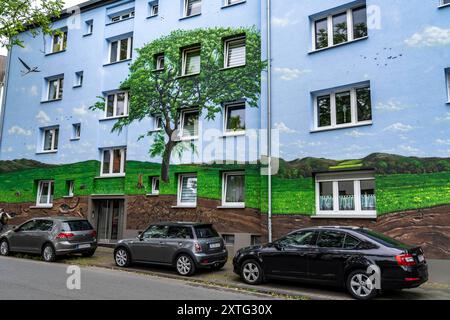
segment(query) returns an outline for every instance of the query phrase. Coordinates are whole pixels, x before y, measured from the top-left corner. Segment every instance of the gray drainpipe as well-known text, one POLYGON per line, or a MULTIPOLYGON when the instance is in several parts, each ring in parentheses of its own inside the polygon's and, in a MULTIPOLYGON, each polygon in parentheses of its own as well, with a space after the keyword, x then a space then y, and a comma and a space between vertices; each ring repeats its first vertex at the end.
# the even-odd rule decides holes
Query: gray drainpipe
POLYGON ((272 243, 272 177, 272 140, 271 133, 272 129, 271 118, 272 117, 271 110, 271 64, 272 60, 271 55, 271 0, 267 0, 267 57, 268 61, 267 84, 267 131, 268 165, 268 241, 272 243))
POLYGON ((4 120, 5 116, 6 101, 8 89, 8 84, 9 74, 11 59, 11 50, 8 50, 7 56, 7 60, 5 74, 3 86, 3 95, 1 103, 0 114, 0 160, 1 158, 1 149, 3 133, 4 120))

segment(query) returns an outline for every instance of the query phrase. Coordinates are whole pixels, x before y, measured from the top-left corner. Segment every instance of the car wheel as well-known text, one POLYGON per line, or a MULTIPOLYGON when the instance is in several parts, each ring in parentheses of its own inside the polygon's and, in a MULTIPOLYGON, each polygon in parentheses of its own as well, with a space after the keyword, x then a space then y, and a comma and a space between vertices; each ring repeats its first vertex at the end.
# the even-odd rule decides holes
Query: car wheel
POLYGON ((9 248, 9 244, 6 239, 5 239, 0 242, 0 254, 3 256, 8 256, 10 252, 9 248))
POLYGON ((56 259, 56 255, 55 250, 52 245, 48 244, 46 244, 43 249, 42 252, 42 257, 44 261, 49 262, 54 262, 56 259))
POLYGON ((115 250, 114 256, 116 265, 120 267, 128 267, 131 263, 131 257, 127 249, 126 249, 122 247, 115 250))
POLYGON ((84 257, 92 257, 95 253, 96 250, 91 250, 89 251, 83 252, 82 255, 84 257))
POLYGON ((242 264, 241 271, 241 278, 247 283, 253 285, 257 285, 262 283, 263 279, 263 273, 262 269, 260 265, 257 261, 253 260, 247 260, 242 264))
POLYGON ((182 254, 180 255, 179 255, 176 261, 176 269, 178 273, 179 274, 183 276, 191 276, 195 273, 196 269, 193 259, 188 255, 186 254, 182 254))
POLYGON ((219 271, 220 270, 224 267, 226 263, 220 263, 220 264, 212 266, 211 269, 215 271, 219 271))
POLYGON ((356 299, 361 300, 369 300, 373 298, 377 295, 378 291, 375 287, 374 281, 370 277, 365 271, 361 270, 355 270, 348 275, 347 280, 347 289, 352 296, 356 299))

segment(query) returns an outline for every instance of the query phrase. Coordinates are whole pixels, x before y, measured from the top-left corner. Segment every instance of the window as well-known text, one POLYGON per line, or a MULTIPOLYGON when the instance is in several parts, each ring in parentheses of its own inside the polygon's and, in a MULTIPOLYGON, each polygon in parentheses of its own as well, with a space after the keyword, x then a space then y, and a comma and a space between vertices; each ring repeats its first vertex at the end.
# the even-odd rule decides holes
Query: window
POLYGON ((102 150, 101 176, 108 176, 123 175, 125 174, 126 152, 126 148, 112 148, 110 149, 106 149, 102 150))
POLYGON ((75 80, 74 87, 81 87, 83 84, 83 71, 80 71, 75 73, 75 80))
POLYGON ((245 101, 240 103, 236 103, 230 104, 225 105, 225 125, 224 123, 225 130, 225 134, 236 134, 245 133, 246 126, 245 119, 245 101))
POLYGON ((163 121, 161 116, 157 115, 153 117, 154 123, 154 131, 158 131, 163 129, 163 121))
POLYGON ((201 0, 184 0, 184 16, 187 17, 193 16, 196 15, 201 14, 201 10, 202 2, 201 0))
POLYGON ((230 234, 222 234, 222 237, 224 241, 227 246, 234 246, 235 242, 235 236, 230 234))
POLYGON ((317 246, 323 248, 342 248, 344 243, 345 235, 345 233, 333 231, 321 231, 317 241, 317 246))
POLYGON ((73 180, 69 180, 67 181, 66 181, 67 197, 73 197, 74 195, 74 182, 73 180))
POLYGON ((337 45, 351 41, 367 37, 368 36, 367 17, 366 5, 361 7, 351 8, 343 12, 338 12, 323 18, 317 19, 313 21, 314 37, 314 50, 317 50, 337 45))
POLYGON ((112 15, 110 17, 110 21, 112 22, 116 22, 132 18, 135 16, 135 12, 133 9, 132 11, 128 11, 124 13, 112 15))
POLYGON ((317 215, 336 216, 342 215, 345 216, 366 216, 371 217, 376 216, 376 208, 375 181, 373 177, 370 173, 360 172, 362 173, 334 174, 327 174, 316 176, 316 189, 317 215))
POLYGON ((79 123, 77 123, 72 125, 72 140, 76 140, 80 139, 81 135, 81 124, 79 123))
POLYGON ((360 243, 360 240, 357 239, 353 237, 348 234, 346 234, 345 239, 344 245, 344 249, 353 249, 357 247, 360 243))
POLYGON ((37 222, 36 220, 32 220, 32 221, 27 222, 20 226, 18 230, 21 232, 32 231, 38 230, 37 229, 37 222))
POLYGON ((108 118, 127 116, 128 112, 129 95, 128 92, 118 92, 116 93, 108 94, 106 100, 107 104, 105 117, 108 118))
POLYGON ((315 231, 298 231, 300 232, 293 233, 286 236, 276 241, 277 244, 283 247, 290 246, 306 246, 311 245, 315 235, 315 231))
POLYGON ((182 59, 182 75, 191 75, 200 73, 201 65, 201 51, 200 47, 194 47, 196 48, 185 49, 183 50, 182 59))
POLYGON ((53 227, 53 222, 50 220, 36 220, 35 226, 34 230, 38 231, 42 231, 47 232, 51 231, 53 227))
POLYGON ((113 63, 130 59, 132 58, 132 53, 133 37, 130 37, 126 38, 110 42, 109 51, 109 63, 113 63))
POLYGON ((193 239, 193 235, 192 228, 190 227, 174 226, 170 226, 168 230, 168 238, 171 239, 193 239))
POLYGON ((60 77, 47 79, 47 87, 48 85, 47 92, 47 101, 59 100, 62 99, 63 95, 63 91, 64 77, 62 76, 60 77))
POLYGON ((222 195, 222 206, 230 206, 245 207, 245 172, 223 172, 222 195))
POLYGON ((450 0, 441 0, 441 6, 443 6, 450 5, 450 0))
POLYGON ((315 99, 315 112, 316 116, 315 125, 315 130, 328 129, 351 126, 355 125, 368 124, 372 123, 371 92, 369 86, 363 86, 331 92, 325 95, 318 95, 315 99))
POLYGON ((164 54, 160 53, 162 54, 157 54, 155 57, 155 69, 158 70, 162 70, 164 69, 164 65, 165 59, 164 54))
POLYGON ((60 52, 65 50, 67 46, 67 31, 60 31, 57 33, 53 34, 52 39, 52 49, 51 53, 55 53, 60 52))
POLYGON ((234 39, 226 40, 225 43, 225 68, 229 68, 233 67, 242 66, 246 64, 246 38, 244 37, 234 39))
POLYGON ((178 206, 196 207, 197 201, 197 176, 192 174, 185 174, 179 175, 178 184, 178 206))
POLYGON ((39 181, 38 183, 37 200, 36 205, 39 206, 52 206, 53 202, 54 192, 54 181, 48 180, 46 181, 39 181))
POLYGON ((85 35, 91 35, 93 32, 93 20, 90 20, 85 22, 85 35))
POLYGON ((158 177, 149 177, 150 187, 152 196, 153 195, 158 195, 160 191, 160 187, 159 186, 160 182, 160 178, 158 177))
POLYGON ((261 243, 261 236, 257 235, 251 235, 251 243, 249 243, 253 246, 262 244, 261 243))
POLYGON ((59 127, 55 127, 53 128, 49 128, 41 129, 42 131, 43 140, 42 149, 43 152, 56 152, 58 149, 59 129, 59 127))
POLYGON ((225 0, 225 4, 223 5, 228 6, 236 4, 245 2, 247 0, 225 0))
POLYGON ((199 111, 195 110, 186 110, 188 111, 183 111, 181 115, 181 137, 182 139, 191 140, 196 139, 198 138, 199 128, 198 130, 199 122, 199 111))
POLYGON ((159 12, 159 1, 154 1, 149 3, 149 15, 150 17, 157 16, 159 12))
POLYGON ((156 225, 152 225, 154 226, 150 226, 147 230, 142 233, 141 238, 144 239, 163 239, 167 238, 168 234, 169 227, 168 226, 156 225))

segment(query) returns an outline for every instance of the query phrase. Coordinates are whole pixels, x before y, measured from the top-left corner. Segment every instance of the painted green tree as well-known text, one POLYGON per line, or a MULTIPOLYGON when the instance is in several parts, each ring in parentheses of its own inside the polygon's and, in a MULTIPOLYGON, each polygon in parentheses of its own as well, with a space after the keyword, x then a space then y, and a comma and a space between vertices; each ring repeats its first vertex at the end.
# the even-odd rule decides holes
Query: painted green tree
MULTIPOLYGON (((245 99, 249 107, 257 107, 260 94, 261 74, 267 63, 261 60, 261 34, 255 27, 250 28, 215 28, 188 30, 178 30, 151 42, 136 50, 138 55, 130 68, 130 74, 122 83, 120 89, 129 91, 130 97, 129 114, 115 123, 112 130, 118 132, 128 125, 156 116, 161 117, 160 125, 162 129, 156 132, 147 127, 140 138, 149 136, 153 137, 149 152, 152 158, 158 156, 162 157, 161 176, 162 181, 169 182, 169 168, 171 156, 175 154, 181 155, 186 151, 195 151, 194 141, 185 141, 179 137, 183 111, 194 108, 199 111, 199 116, 211 121, 223 111, 223 103, 245 99), (235 38, 245 39, 245 63, 235 67, 226 67, 225 42, 235 38)), ((104 110, 106 106, 105 98, 101 98, 91 109, 96 110, 104 110)))

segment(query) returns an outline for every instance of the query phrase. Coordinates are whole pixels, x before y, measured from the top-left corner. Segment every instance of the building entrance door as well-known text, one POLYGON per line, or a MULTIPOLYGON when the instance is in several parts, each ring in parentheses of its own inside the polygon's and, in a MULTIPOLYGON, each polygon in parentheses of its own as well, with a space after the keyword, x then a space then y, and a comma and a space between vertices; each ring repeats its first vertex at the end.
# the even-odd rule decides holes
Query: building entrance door
POLYGON ((97 223, 97 227, 98 241, 102 243, 113 243, 120 239, 121 233, 121 227, 123 224, 124 200, 118 199, 112 200, 96 200, 95 203, 97 223))

